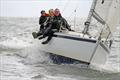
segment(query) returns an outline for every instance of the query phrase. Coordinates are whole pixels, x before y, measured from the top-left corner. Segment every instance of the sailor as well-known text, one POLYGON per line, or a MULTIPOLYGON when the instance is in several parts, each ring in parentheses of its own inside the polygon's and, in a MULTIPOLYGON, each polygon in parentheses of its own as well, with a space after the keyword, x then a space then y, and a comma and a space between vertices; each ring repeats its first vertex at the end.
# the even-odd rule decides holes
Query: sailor
POLYGON ((42 44, 46 44, 51 40, 54 33, 54 32, 58 32, 60 28, 62 20, 62 17, 60 13, 59 9, 55 9, 55 10, 56 11, 52 12, 54 10, 51 10, 48 12, 53 14, 54 15, 49 14, 51 15, 49 22, 48 20, 48 26, 45 27, 47 27, 45 31, 44 32, 43 37, 38 38, 40 39, 45 38, 47 36, 48 36, 47 40, 43 42, 42 43, 42 44))
POLYGON ((61 30, 68 29, 70 31, 75 31, 73 30, 72 30, 70 25, 68 23, 66 19, 62 17, 62 22, 63 20, 62 26, 64 27, 61 27, 61 30))
POLYGON ((32 34, 34 38, 36 38, 41 35, 43 34, 45 26, 46 26, 46 22, 47 22, 49 15, 44 11, 46 10, 43 10, 39 13, 41 13, 41 15, 39 19, 39 22, 40 28, 38 32, 39 33, 33 32, 32 34))
POLYGON ((54 10, 52 9, 50 9, 48 14, 49 16, 48 21, 47 19, 47 23, 45 27, 45 32, 48 32, 48 29, 47 28, 51 26, 54 18, 54 10))
POLYGON ((44 34, 48 32, 49 31, 49 27, 50 29, 54 18, 54 11, 55 10, 51 9, 49 11, 49 15, 48 13, 49 17, 47 21, 47 25, 46 23, 44 34))
POLYGON ((61 14, 59 9, 57 7, 55 10, 55 19, 59 20, 60 22, 61 20, 61 26, 59 27, 61 30, 68 29, 70 31, 72 31, 70 27, 70 26, 65 18, 63 18, 61 14))
POLYGON ((62 17, 59 9, 57 7, 54 12, 54 19, 52 29, 57 29, 58 32, 60 28, 60 27, 62 24, 62 17))
POLYGON ((70 26, 66 20, 67 19, 63 18, 61 14, 59 9, 57 7, 54 12, 54 16, 53 20, 54 18, 53 22, 52 26, 53 24, 52 29, 57 29, 59 31, 62 25, 65 29, 66 27, 69 31, 70 29, 71 31, 70 26))
POLYGON ((54 17, 54 9, 50 9, 49 11, 49 15, 50 17, 54 17))
POLYGON ((42 36, 38 38, 40 39, 39 40, 44 38, 47 37, 48 35, 48 37, 49 38, 45 41, 41 43, 44 44, 48 43, 51 39, 51 37, 49 37, 50 36, 52 36, 52 34, 53 34, 51 30, 52 30, 53 23, 54 17, 54 11, 55 10, 51 9, 49 11, 49 18, 47 22, 47 26, 46 24, 45 29, 42 36))
POLYGON ((62 17, 59 9, 57 8, 56 7, 55 11, 52 9, 49 10, 50 19, 48 21, 48 25, 47 23, 46 30, 44 32, 43 36, 38 39, 46 38, 44 37, 48 36, 47 40, 43 42, 42 43, 42 44, 46 44, 51 40, 53 35, 55 32, 59 32, 61 27, 62 26, 63 26, 69 30, 70 31, 72 31, 69 25, 65 19, 65 18, 62 17), (53 11, 54 11, 54 12, 53 13, 53 11))

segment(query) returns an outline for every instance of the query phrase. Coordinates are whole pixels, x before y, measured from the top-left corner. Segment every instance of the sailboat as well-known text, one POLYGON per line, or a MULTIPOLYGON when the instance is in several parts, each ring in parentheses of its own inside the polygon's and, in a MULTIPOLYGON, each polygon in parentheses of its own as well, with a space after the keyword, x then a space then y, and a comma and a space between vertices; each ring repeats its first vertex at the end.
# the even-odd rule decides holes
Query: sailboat
MULTIPOLYGON (((104 65, 110 52, 111 40, 111 36, 114 31, 115 31, 117 22, 118 22, 118 18, 120 18, 120 1, 118 0, 93 0, 88 16, 87 20, 85 22, 85 26, 83 31, 81 32, 73 32, 69 31, 65 32, 58 32, 54 33, 54 35, 52 39, 49 43, 44 45, 42 44, 40 44, 41 48, 41 50, 51 54, 52 55, 57 56, 61 56, 56 58, 62 59, 64 59, 60 57, 69 58, 71 59, 67 59, 65 60, 74 61, 72 60, 77 61, 87 64, 93 64, 104 65), (93 28, 99 32, 99 35, 95 36, 95 37, 90 34, 91 27, 92 28, 93 28), (98 29, 95 29, 95 28, 97 25, 98 29), (96 23, 97 21, 97 24, 92 24, 95 23, 96 23)), ((52 59, 54 60, 53 57, 52 59)))

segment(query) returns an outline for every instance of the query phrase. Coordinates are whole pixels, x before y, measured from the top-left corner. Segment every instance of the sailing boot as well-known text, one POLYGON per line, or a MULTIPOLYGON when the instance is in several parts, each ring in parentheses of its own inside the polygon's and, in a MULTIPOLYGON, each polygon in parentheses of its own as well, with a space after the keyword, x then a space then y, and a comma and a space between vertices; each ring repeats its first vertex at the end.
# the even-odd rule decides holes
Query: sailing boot
POLYGON ((32 35, 34 39, 38 37, 37 33, 35 32, 33 32, 32 35))
POLYGON ((42 44, 46 44, 50 41, 47 40, 43 42, 42 43, 42 44))
POLYGON ((42 42, 42 44, 47 44, 52 38, 53 33, 49 34, 49 35, 46 41, 42 42))

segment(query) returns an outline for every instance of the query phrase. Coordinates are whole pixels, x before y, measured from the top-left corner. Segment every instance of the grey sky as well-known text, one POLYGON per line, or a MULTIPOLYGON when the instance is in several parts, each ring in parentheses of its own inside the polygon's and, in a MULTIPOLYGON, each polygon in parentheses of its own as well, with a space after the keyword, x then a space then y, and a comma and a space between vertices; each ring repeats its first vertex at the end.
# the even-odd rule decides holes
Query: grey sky
POLYGON ((15 17, 38 17, 41 10, 46 10, 46 13, 49 9, 54 8, 52 9, 59 8, 63 16, 69 17, 75 14, 74 11, 76 9, 77 9, 76 14, 76 16, 81 17, 86 17, 88 14, 92 1, 93 0, 0 0, 0 16, 15 17))

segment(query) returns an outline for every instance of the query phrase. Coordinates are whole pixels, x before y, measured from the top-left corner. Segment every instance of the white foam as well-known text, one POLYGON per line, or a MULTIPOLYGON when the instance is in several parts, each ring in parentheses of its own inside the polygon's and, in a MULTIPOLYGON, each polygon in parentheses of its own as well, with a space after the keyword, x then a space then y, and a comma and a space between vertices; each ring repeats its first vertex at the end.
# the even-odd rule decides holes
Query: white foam
POLYGON ((111 64, 100 65, 94 64, 90 64, 90 68, 96 70, 98 70, 102 72, 112 73, 116 73, 120 72, 118 68, 117 68, 111 64))
POLYGON ((25 42, 24 40, 16 38, 17 37, 12 37, 12 39, 5 40, 1 42, 0 41, 0 45, 2 45, 9 48, 13 48, 18 49, 26 47, 32 45, 28 42, 25 42))
POLYGON ((19 55, 23 57, 27 57, 26 58, 24 62, 28 64, 33 64, 40 63, 49 62, 50 61, 48 55, 49 54, 45 54, 47 53, 41 51, 40 48, 41 47, 37 44, 33 44, 32 46, 27 47, 24 49, 22 51, 19 55))

